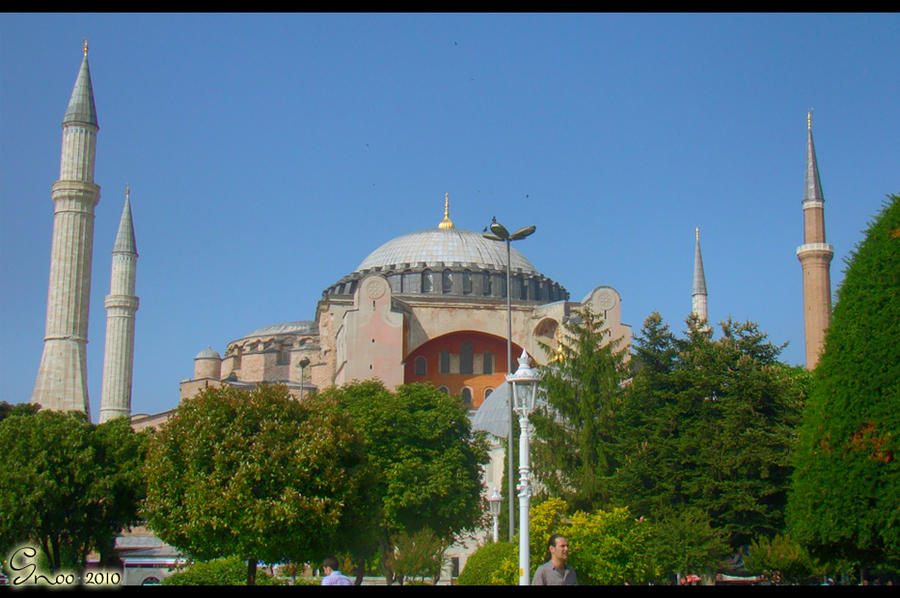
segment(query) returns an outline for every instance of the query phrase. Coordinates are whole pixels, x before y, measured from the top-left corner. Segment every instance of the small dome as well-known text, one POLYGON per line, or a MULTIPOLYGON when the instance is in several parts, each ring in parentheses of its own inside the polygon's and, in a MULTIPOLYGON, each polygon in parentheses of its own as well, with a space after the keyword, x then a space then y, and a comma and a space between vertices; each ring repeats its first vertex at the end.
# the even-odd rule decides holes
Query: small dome
MULTIPOLYGON (((454 262, 491 270, 506 271, 506 250, 505 243, 484 238, 481 233, 453 228, 435 228, 407 234, 391 240, 379 247, 363 260, 356 269, 357 272, 378 267, 386 270, 389 266, 407 263, 414 267, 421 261, 431 268, 439 263, 449 266, 454 262)), ((526 273, 538 274, 534 266, 515 248, 511 246, 510 261, 512 270, 520 269, 526 273)))
POLYGON ((221 360, 221 356, 214 350, 210 347, 207 348, 196 355, 195 359, 216 359, 221 360))

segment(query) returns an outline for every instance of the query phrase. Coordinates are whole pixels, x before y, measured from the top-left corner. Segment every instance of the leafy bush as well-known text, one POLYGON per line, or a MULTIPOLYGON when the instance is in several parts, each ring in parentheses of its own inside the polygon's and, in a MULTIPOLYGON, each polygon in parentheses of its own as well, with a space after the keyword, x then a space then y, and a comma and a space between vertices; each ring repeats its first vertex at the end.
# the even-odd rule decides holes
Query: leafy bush
POLYGON ((806 582, 822 572, 818 569, 814 560, 802 546, 788 536, 777 535, 773 538, 762 538, 750 544, 749 552, 744 559, 744 566, 752 573, 765 575, 773 583, 782 583, 793 584, 806 582))
MULTIPOLYGON (((174 574, 162 580, 162 585, 186 585, 190 586, 199 585, 247 585, 247 562, 235 556, 203 562, 194 562, 185 569, 174 574)), ((273 578, 266 572, 258 569, 256 577, 256 585, 282 585, 279 581, 273 578)))
POLYGON ((517 547, 509 542, 501 541, 496 543, 487 543, 478 548, 467 560, 464 568, 457 580, 457 585, 471 586, 476 585, 506 585, 492 580, 492 576, 500 569, 502 561, 517 553, 517 547))

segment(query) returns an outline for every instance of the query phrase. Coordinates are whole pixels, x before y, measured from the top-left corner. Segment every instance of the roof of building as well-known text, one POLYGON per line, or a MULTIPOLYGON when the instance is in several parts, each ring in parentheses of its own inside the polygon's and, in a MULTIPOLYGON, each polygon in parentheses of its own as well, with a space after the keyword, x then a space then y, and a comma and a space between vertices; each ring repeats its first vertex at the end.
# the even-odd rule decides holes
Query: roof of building
POLYGON ((318 328, 315 321, 294 321, 275 324, 256 329, 243 337, 241 338, 247 338, 267 336, 287 334, 318 334, 318 328))
POLYGON ((85 41, 83 59, 64 118, 62 123, 78 122, 98 126, 97 115, 95 105, 87 54, 87 45, 85 41))
MULTIPOLYGON (((384 270, 392 270, 416 266, 423 262, 429 267, 451 266, 455 263, 476 268, 505 271, 507 262, 505 243, 484 238, 481 233, 448 227, 428 229, 400 236, 387 242, 368 255, 356 268, 357 272, 378 267, 384 270)), ((535 267, 518 251, 512 246, 510 253, 510 266, 513 271, 520 269, 526 273, 538 273, 535 267)))

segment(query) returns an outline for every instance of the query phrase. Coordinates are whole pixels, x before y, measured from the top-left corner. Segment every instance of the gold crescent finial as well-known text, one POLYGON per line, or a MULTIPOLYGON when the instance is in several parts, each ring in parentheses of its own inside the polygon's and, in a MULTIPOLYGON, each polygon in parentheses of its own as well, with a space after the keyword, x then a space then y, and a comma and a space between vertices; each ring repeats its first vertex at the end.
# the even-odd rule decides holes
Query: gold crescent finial
POLYGON ((450 229, 454 228, 454 224, 449 217, 449 193, 445 193, 445 197, 444 216, 443 220, 439 223, 438 228, 441 229, 450 229))
POLYGON ((88 53, 88 43, 87 38, 84 38, 83 41, 83 54, 86 56, 88 53))
POLYGON ((812 131, 811 130, 811 124, 812 108, 810 108, 808 112, 808 130, 812 131))

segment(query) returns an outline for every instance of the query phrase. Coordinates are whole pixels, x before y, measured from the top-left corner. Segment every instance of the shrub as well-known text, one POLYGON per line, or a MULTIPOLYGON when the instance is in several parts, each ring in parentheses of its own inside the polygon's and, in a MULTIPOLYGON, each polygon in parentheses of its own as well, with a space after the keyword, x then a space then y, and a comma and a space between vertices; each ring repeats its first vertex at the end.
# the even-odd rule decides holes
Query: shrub
MULTIPOLYGON (((161 581, 163 585, 214 585, 218 586, 231 585, 247 585, 247 562, 235 556, 207 561, 194 562, 185 569, 177 572, 161 581)), ((273 578, 266 572, 258 569, 256 577, 256 585, 282 585, 279 581, 273 578)))
POLYGON ((487 543, 478 548, 467 560, 464 568, 457 580, 457 585, 502 585, 492 580, 492 576, 501 566, 501 562, 517 552, 515 545, 509 542, 502 541, 495 543, 487 543))

